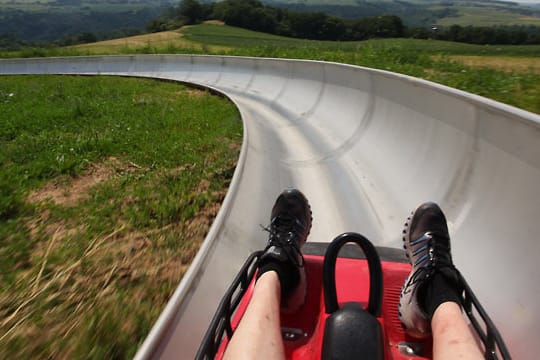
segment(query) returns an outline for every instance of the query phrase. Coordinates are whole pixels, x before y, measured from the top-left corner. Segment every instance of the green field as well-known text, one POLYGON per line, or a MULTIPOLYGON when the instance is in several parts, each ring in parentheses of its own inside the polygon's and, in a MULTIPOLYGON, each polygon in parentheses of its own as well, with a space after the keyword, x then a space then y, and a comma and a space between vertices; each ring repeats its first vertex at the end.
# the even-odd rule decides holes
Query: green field
POLYGON ((379 39, 364 41, 358 41, 342 42, 307 40, 283 37, 224 25, 208 24, 193 26, 181 30, 187 40, 208 45, 219 45, 234 48, 234 52, 241 51, 246 49, 255 50, 261 48, 276 47, 290 49, 301 48, 325 51, 337 50, 349 52, 353 52, 365 46, 372 46, 377 48, 396 47, 401 51, 426 54, 471 55, 503 55, 540 57, 540 45, 476 45, 444 41, 412 39, 379 39))
POLYGON ((216 45, 228 47, 232 50, 213 52, 221 54, 288 58, 311 59, 347 63, 392 71, 426 79, 487 97, 540 114, 540 76, 536 70, 540 52, 540 46, 486 46, 430 40, 406 39, 382 39, 359 42, 330 42, 293 39, 273 36, 221 25, 204 24, 183 30, 186 40, 207 45, 216 45), (509 67, 505 71, 487 66, 468 66, 451 58, 452 55, 465 55, 486 56, 490 58, 504 57, 509 67), (532 64, 530 69, 516 66, 515 71, 509 71, 512 56, 521 63, 524 59, 532 64))
POLYGON ((43 49, 27 49, 18 52, 0 53, 0 57, 66 56, 120 53, 187 53, 309 59, 338 62, 370 67, 396 72, 422 78, 480 95, 533 112, 540 113, 540 76, 538 72, 538 63, 540 56, 540 45, 500 46, 477 45, 431 40, 407 39, 377 39, 359 42, 336 42, 295 39, 266 34, 218 24, 202 24, 181 29, 182 43, 174 39, 168 44, 159 33, 145 37, 144 44, 130 46, 124 45, 130 42, 129 38, 124 41, 118 40, 116 45, 104 45, 103 43, 87 44, 79 47, 43 49), (461 60, 462 56, 484 56, 490 58, 484 66, 477 59, 472 66, 461 60), (490 64, 497 63, 497 58, 504 58, 504 69, 490 64), (516 66, 512 68, 512 59, 516 59, 516 66))
POLYGON ((531 25, 540 26, 540 17, 535 17, 511 12, 504 10, 493 9, 481 7, 463 6, 457 6, 458 16, 447 17, 439 20, 436 24, 443 26, 449 26, 455 24, 465 26, 471 25, 478 26, 497 26, 520 25, 531 25))
POLYGON ((0 255, 0 359, 52 358, 131 358, 148 333, 195 255, 219 208, 234 170, 240 146, 242 129, 236 108, 226 99, 177 84, 150 80, 100 77, 22 76, 3 76, 0 85, 0 255))

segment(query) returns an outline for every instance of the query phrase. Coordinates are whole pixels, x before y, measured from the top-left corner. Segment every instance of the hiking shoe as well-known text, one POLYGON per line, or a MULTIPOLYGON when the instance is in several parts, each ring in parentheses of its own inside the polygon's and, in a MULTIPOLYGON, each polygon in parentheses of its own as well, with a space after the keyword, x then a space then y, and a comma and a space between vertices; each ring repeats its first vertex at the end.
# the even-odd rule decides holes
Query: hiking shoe
POLYGON ((300 249, 305 243, 311 228, 312 218, 310 206, 306 198, 298 189, 287 189, 280 194, 272 208, 270 225, 264 229, 270 233, 268 243, 259 261, 259 276, 266 271, 273 270, 277 272, 281 285, 281 307, 284 312, 294 312, 299 309, 305 300, 306 292, 306 282, 303 256, 300 249))
POLYGON ((437 204, 429 202, 420 205, 407 220, 403 233, 404 250, 412 266, 411 271, 401 291, 399 307, 399 316, 402 323, 409 334, 418 337, 422 337, 430 333, 430 323, 434 311, 442 302, 449 301, 461 303, 462 286, 460 284, 458 272, 453 264, 450 249, 450 240, 445 216, 437 204))

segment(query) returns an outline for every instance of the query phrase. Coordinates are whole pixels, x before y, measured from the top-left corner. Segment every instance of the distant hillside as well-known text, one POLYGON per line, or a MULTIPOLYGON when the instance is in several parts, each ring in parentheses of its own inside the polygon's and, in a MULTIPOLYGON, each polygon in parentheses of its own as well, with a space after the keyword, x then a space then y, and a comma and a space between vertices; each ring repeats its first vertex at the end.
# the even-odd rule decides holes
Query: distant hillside
MULTIPOLYGON (((34 41, 55 41, 65 45, 137 34, 143 32, 150 21, 159 17, 167 7, 179 4, 181 0, 0 0, 0 48, 6 48, 2 43, 13 44, 34 41)), ((459 0, 261 0, 267 5, 305 12, 322 12, 346 19, 355 19, 392 14, 400 17, 405 25, 409 27, 449 26, 456 24, 463 26, 522 25, 540 26, 540 6, 527 5, 504 1, 482 0, 465 1, 459 0)), ((198 0, 202 2, 216 2, 211 0, 198 0)))
POLYGON ((69 35, 88 33, 100 34, 117 31, 120 35, 144 29, 147 22, 156 17, 161 13, 164 7, 171 3, 167 0, 58 0, 54 1, 46 0, 0 0, 0 34, 8 35, 28 41, 44 41, 57 40, 69 35))
POLYGON ((516 2, 484 0, 461 1, 457 0, 410 0, 406 1, 394 0, 263 0, 263 3, 298 11, 319 11, 345 18, 355 18, 388 14, 396 15, 402 18, 405 24, 409 26, 422 26, 439 25, 446 26, 456 24, 464 26, 468 25, 479 26, 506 25, 533 25, 540 26, 540 7, 529 4, 520 4, 516 2))

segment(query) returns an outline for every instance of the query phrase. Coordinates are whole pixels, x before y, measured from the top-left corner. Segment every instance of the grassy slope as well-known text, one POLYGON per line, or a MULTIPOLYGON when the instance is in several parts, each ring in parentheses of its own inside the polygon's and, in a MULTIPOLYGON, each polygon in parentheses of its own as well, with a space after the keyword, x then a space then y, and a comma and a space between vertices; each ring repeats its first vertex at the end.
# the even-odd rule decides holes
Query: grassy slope
POLYGON ((536 71, 540 50, 540 46, 484 46, 429 40, 405 39, 392 39, 372 40, 361 42, 335 42, 311 41, 278 37, 226 26, 204 24, 183 30, 186 39, 208 45, 218 45, 233 48, 233 51, 217 52, 232 55, 241 55, 312 59, 341 62, 393 71, 427 79, 487 97, 534 112, 540 113, 540 76, 536 71), (496 66, 491 67, 488 61, 484 66, 476 61, 474 66, 468 66, 456 59, 454 55, 465 56, 485 56, 492 60, 504 56, 505 69, 501 70, 496 66), (531 69, 523 66, 523 62, 531 64, 531 69), (512 67, 512 58, 516 58, 516 66, 512 67))
POLYGON ((202 51, 201 44, 191 41, 185 39, 182 33, 175 31, 167 31, 163 32, 140 35, 117 39, 102 41, 96 43, 76 45, 69 48, 75 51, 91 54, 128 54, 141 49, 155 47, 166 49, 168 46, 172 49, 181 47, 187 49, 191 48, 194 51, 202 51))
POLYGON ((388 70, 427 79, 487 97, 540 114, 540 78, 537 71, 540 54, 540 46, 485 46, 430 40, 408 39, 381 39, 358 42, 342 42, 314 41, 281 37, 218 24, 204 24, 182 28, 180 41, 163 41, 162 34, 150 34, 145 37, 145 43, 131 46, 124 46, 122 39, 116 41, 117 46, 107 47, 102 43, 90 44, 80 48, 58 49, 28 49, 18 52, 0 54, 0 57, 66 56, 75 55, 122 53, 189 53, 311 59, 340 62, 388 70), (490 58, 484 63, 478 60, 478 56, 490 58), (469 62, 468 56, 474 57, 469 62))
POLYGON ((150 80, 103 77, 5 76, 0 85, 0 251, 0 359, 47 358, 131 358, 159 315, 197 251, 222 201, 236 163, 241 137, 241 124, 234 105, 222 98, 176 84, 150 80))
POLYGON ((311 49, 354 51, 366 45, 377 47, 398 46, 407 51, 415 52, 419 51, 430 54, 438 54, 442 53, 460 55, 491 55, 530 56, 536 57, 540 55, 540 45, 528 46, 509 46, 505 45, 495 46, 488 46, 433 40, 407 39, 382 39, 363 41, 341 42, 306 40, 277 36, 229 26, 210 24, 203 24, 198 26, 186 27, 181 30, 187 40, 208 45, 220 45, 237 49, 248 48, 259 48, 267 46, 273 46, 287 48, 301 47, 311 49))

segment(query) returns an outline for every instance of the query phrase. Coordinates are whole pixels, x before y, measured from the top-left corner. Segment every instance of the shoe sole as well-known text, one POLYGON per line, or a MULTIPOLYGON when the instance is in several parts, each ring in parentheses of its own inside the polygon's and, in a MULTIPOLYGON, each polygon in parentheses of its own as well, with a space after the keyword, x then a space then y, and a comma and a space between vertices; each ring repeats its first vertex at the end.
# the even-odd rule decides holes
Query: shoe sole
POLYGON ((308 237, 310 233, 312 228, 312 223, 313 219, 311 207, 308 202, 309 215, 310 217, 310 223, 309 228, 307 234, 308 237))
POLYGON ((403 249, 405 250, 407 259, 408 259, 412 266, 412 260, 409 255, 410 250, 409 252, 408 244, 410 244, 410 237, 412 220, 416 212, 421 205, 419 205, 415 210, 411 212, 406 221, 404 225, 402 241, 403 241, 403 249))
MULTIPOLYGON (((309 227, 307 231, 306 237, 306 241, 307 243, 307 239, 311 232, 313 219, 311 206, 309 202, 305 196, 300 190, 296 189, 293 190, 295 190, 302 196, 305 201, 306 202, 309 213, 309 219, 310 219, 309 223, 309 227)), ((303 245, 302 246, 303 248, 303 245)))
MULTIPOLYGON (((408 244, 410 244, 411 227, 412 221, 416 212, 422 205, 421 203, 415 210, 411 212, 406 221, 404 225, 403 234, 403 248, 406 252, 406 256, 412 268, 410 273, 407 277, 403 285, 401 291, 402 295, 406 287, 406 285, 409 281, 410 277, 414 272, 414 268, 411 257, 409 255, 410 250, 409 249, 408 244)), ((427 337, 428 333, 420 331, 412 327, 408 328, 401 322, 402 327, 405 332, 410 336, 414 338, 421 339, 427 337)), ((398 312, 401 313, 402 309, 401 300, 401 294, 400 296, 400 300, 398 304, 398 312)), ((400 319, 401 320, 401 315, 399 315, 400 319)))

